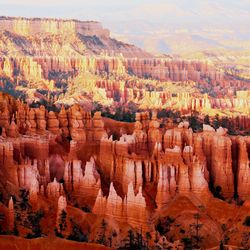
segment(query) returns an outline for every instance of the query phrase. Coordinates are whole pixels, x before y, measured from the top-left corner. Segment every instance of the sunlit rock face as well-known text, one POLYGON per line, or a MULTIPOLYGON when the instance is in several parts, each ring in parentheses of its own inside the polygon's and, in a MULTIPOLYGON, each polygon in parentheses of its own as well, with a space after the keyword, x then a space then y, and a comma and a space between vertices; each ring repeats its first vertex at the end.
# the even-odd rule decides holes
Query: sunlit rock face
MULTIPOLYGON (((229 125, 246 133, 250 128, 250 95, 248 83, 237 77, 230 76, 210 63, 162 58, 155 58, 134 46, 122 43, 111 38, 108 30, 104 29, 99 22, 84 22, 73 20, 8 18, 1 17, 0 22, 0 89, 8 88, 21 99, 21 94, 25 94, 26 104, 0 92, 0 191, 3 197, 0 208, 9 220, 3 224, 11 232, 19 228, 24 237, 23 226, 16 218, 22 199, 30 205, 32 211, 45 210, 47 226, 43 220, 42 225, 49 236, 55 228, 60 232, 61 217, 63 210, 66 214, 67 230, 62 235, 69 235, 71 223, 79 223, 83 232, 88 231, 92 241, 102 218, 108 222, 107 233, 114 227, 118 235, 117 242, 127 237, 127 232, 123 231, 131 228, 154 234, 161 216, 173 216, 176 220, 174 226, 178 228, 172 236, 181 239, 190 235, 181 235, 176 231, 188 232, 187 227, 193 223, 193 214, 198 211, 202 214, 201 223, 205 225, 201 231, 204 238, 204 248, 213 241, 205 237, 212 234, 215 242, 219 244, 223 226, 232 220, 238 210, 245 216, 250 197, 250 176, 249 167, 250 145, 249 136, 230 136, 225 128, 212 128, 216 113, 221 112, 235 116, 228 119, 229 125), (189 122, 185 121, 179 122, 180 118, 162 118, 156 110, 171 110, 180 111, 180 116, 198 113, 202 117, 209 113, 210 121, 194 133, 189 122), (135 114, 135 123, 118 122, 107 118, 103 118, 101 112, 91 112, 95 107, 108 108, 112 115, 119 107, 133 113, 138 108, 143 112, 135 114), (240 204, 245 201, 243 209, 238 209, 235 204, 240 204), (20 190, 25 190, 27 197, 21 197, 20 190), (52 104, 52 108, 46 109, 47 104, 52 104), (32 101, 44 103, 38 106, 32 101)), ((241 233, 242 228, 233 230, 241 233)))
POLYGON ((149 227, 147 223, 147 215, 145 198, 143 196, 141 187, 135 196, 133 185, 132 183, 129 184, 127 193, 124 199, 118 196, 114 188, 113 183, 111 183, 108 198, 103 197, 101 190, 99 191, 93 210, 94 213, 99 214, 103 214, 112 216, 118 220, 129 224, 136 227, 139 223, 146 231, 149 227))
POLYGON ((244 200, 249 200, 250 198, 249 186, 250 184, 250 173, 249 175, 250 167, 250 150, 249 152, 250 146, 250 142, 249 138, 240 137, 238 138, 237 139, 238 155, 237 168, 237 190, 239 197, 243 199, 244 200))
POLYGON ((135 74, 142 77, 147 74, 153 78, 158 78, 159 80, 163 80, 170 79, 174 81, 185 81, 189 80, 198 81, 202 78, 200 77, 207 75, 213 80, 223 80, 223 73, 212 69, 210 65, 199 62, 195 62, 189 63, 181 61, 172 62, 170 61, 158 59, 153 60, 147 59, 149 60, 138 60, 134 59, 127 62, 128 68, 132 70, 135 74))
MULTIPOLYGON (((105 129, 105 123, 100 113, 96 113, 92 116, 76 104, 68 109, 62 108, 61 113, 47 112, 43 106, 36 108, 29 108, 22 103, 9 101, 9 102, 2 102, 2 110, 1 124, 7 133, 3 131, 2 140, 6 140, 3 148, 2 165, 7 161, 12 161, 12 148, 22 155, 23 160, 15 154, 20 164, 18 177, 19 185, 29 189, 32 184, 25 181, 33 179, 33 175, 39 179, 39 168, 36 161, 25 160, 25 158, 48 160, 49 156, 49 146, 58 136, 65 138, 69 136, 73 143, 87 143, 92 142, 97 144, 99 148, 97 155, 88 155, 93 157, 91 162, 97 161, 100 166, 100 171, 110 181, 114 180, 114 186, 119 183, 118 194, 123 196, 127 194, 129 182, 132 182, 137 193, 139 189, 138 182, 149 181, 159 181, 159 190, 169 185, 161 176, 167 176, 169 183, 172 171, 175 172, 175 182, 177 186, 176 190, 181 193, 189 192, 192 188, 192 175, 202 175, 215 189, 218 185, 222 190, 222 195, 226 198, 232 197, 238 184, 242 185, 242 181, 235 182, 235 179, 245 178, 243 182, 247 182, 247 174, 249 141, 241 139, 233 140, 227 134, 225 129, 220 128, 216 131, 208 125, 204 125, 203 132, 195 134, 188 128, 189 124, 184 122, 173 128, 160 129, 156 114, 150 118, 143 113, 138 115, 131 135, 123 134, 116 140, 110 137, 105 129), (153 162, 145 163, 146 158, 140 158, 144 153, 148 158, 152 155, 158 160, 166 161, 156 170, 153 162), (231 158, 236 154, 232 151, 235 146, 239 152, 236 160, 231 158), (164 170, 170 166, 175 170, 164 170), (146 172, 139 176, 142 171, 146 172)), ((88 163, 76 163, 76 159, 71 159, 67 165, 61 157, 57 158, 63 167, 60 174, 56 175, 50 166, 50 179, 45 182, 52 182, 55 176, 59 182, 65 172, 67 176, 67 183, 78 179, 72 186, 68 185, 69 190, 79 189, 81 172, 87 171, 87 176, 95 172, 96 166, 91 170, 88 163), (75 170, 66 170, 66 168, 75 170)), ((53 155, 50 161, 57 162, 53 155)), ((95 182, 98 183, 98 176, 95 182)))
POLYGON ((67 202, 66 197, 62 196, 61 195, 58 199, 57 206, 56 223, 56 225, 58 232, 65 234, 65 231, 67 231, 67 229, 69 221, 67 217, 67 202), (65 214, 65 224, 64 221, 62 220, 62 216, 64 212, 65 214), (63 229, 62 227, 63 224, 63 229))
MULTIPOLYGON (((28 102, 39 101, 43 100, 46 102, 51 99, 52 102, 58 105, 72 105, 78 103, 82 103, 90 108, 93 102, 98 103, 103 106, 114 109, 117 102, 121 105, 127 105, 132 102, 142 110, 167 108, 166 109, 174 108, 184 114, 190 113, 191 110, 211 115, 214 115, 224 110, 229 114, 235 114, 239 117, 233 120, 234 126, 242 127, 242 129, 249 129, 249 110, 250 106, 249 97, 250 96, 248 83, 244 82, 238 83, 238 80, 226 79, 222 82, 230 82, 234 91, 234 95, 222 93, 215 85, 217 81, 222 81, 214 77, 209 86, 205 78, 211 79, 209 72, 215 72, 213 66, 206 66, 202 67, 203 63, 186 62, 182 64, 175 60, 158 60, 153 58, 145 60, 138 59, 131 59, 129 55, 118 56, 116 55, 100 55, 98 51, 96 55, 90 56, 85 54, 96 52, 86 52, 90 49, 84 47, 81 54, 72 50, 65 50, 59 47, 58 43, 63 43, 63 38, 62 41, 54 41, 54 47, 46 49, 46 53, 41 49, 40 45, 34 45, 33 51, 38 51, 37 55, 30 52, 26 55, 3 55, 1 58, 1 43, 0 46, 0 74, 5 80, 0 80, 0 87, 4 88, 6 80, 13 82, 15 92, 19 93, 20 89, 25 94, 28 102), (202 76, 200 80, 188 74, 186 80, 166 74, 164 78, 159 79, 157 76, 150 73, 152 69, 159 64, 164 64, 164 70, 168 72, 168 70, 174 67, 192 67, 202 76), (213 89, 214 97, 198 89, 201 88, 209 88, 213 89), (133 61, 137 63, 139 68, 145 68, 141 75, 136 69, 133 61), (151 85, 149 87, 144 78, 152 77, 151 85), (61 83, 61 77, 65 77, 65 83, 61 83), (52 98, 48 92, 52 92, 55 96, 52 98), (111 76, 116 75, 115 79, 106 76, 111 76), (62 86, 65 86, 66 90, 62 90, 62 86), (161 85, 166 87, 156 87, 161 85), (44 97, 43 93, 47 93, 44 97)), ((54 122, 52 129, 56 132, 56 119, 51 116, 51 123, 54 122)), ((32 114, 30 114, 31 118, 30 124, 26 124, 32 128, 32 114)), ((118 55, 119 51, 120 46, 116 46, 118 55)), ((224 77, 228 77, 223 73, 219 72, 224 77)), ((139 52, 143 58, 143 52, 139 52)), ((113 51, 113 46, 109 49, 113 51)), ((18 50, 13 46, 13 50, 18 50)))
POLYGON ((234 189, 232 188, 234 187, 233 182, 232 159, 231 154, 231 144, 232 144, 230 139, 225 137, 215 135, 212 142, 212 155, 211 176, 214 182, 215 187, 216 186, 220 186, 222 189, 223 194, 227 197, 232 195, 234 189))
POLYGON ((104 186, 112 181, 117 194, 123 199, 128 194, 128 186, 132 183, 135 194, 148 183, 153 183, 158 187, 154 194, 156 201, 156 207, 161 207, 176 193, 187 195, 191 192, 198 194, 205 194, 209 195, 208 186, 221 189, 221 195, 225 198, 231 198, 236 194, 243 198, 248 198, 248 191, 242 187, 248 184, 249 139, 240 138, 236 140, 227 135, 226 130, 222 128, 216 130, 205 124, 201 133, 193 133, 188 123, 183 122, 173 128, 160 129, 156 114, 150 118, 143 113, 137 115, 137 120, 133 127, 132 135, 122 134, 119 139, 108 138, 108 134, 105 128, 105 122, 99 113, 95 113, 93 117, 79 106, 75 105, 68 109, 62 108, 61 113, 47 112, 43 106, 39 108, 29 108, 19 102, 15 103, 15 114, 12 105, 4 102, 2 108, 4 114, 1 125, 6 129, 2 137, 1 164, 15 164, 16 160, 18 164, 17 172, 11 180, 18 186, 32 191, 34 201, 42 184, 47 197, 57 198, 65 192, 73 192, 77 202, 81 202, 81 196, 89 196, 92 206, 95 202, 95 198, 100 188, 107 195, 109 188, 104 186), (70 134, 71 145, 83 144, 83 150, 91 141, 96 147, 95 153, 88 153, 82 159, 76 145, 73 153, 70 148, 67 154, 73 154, 68 157, 60 156, 65 150, 62 145, 58 150, 54 148, 55 155, 50 153, 49 145, 56 142, 56 138, 67 138, 70 134), (5 117, 8 122, 12 116, 11 126, 4 122, 5 117), (89 191, 78 192, 84 188, 89 191), (23 123, 30 124, 23 128, 23 123))
POLYGON ((12 232, 14 228, 15 214, 13 201, 12 197, 11 197, 8 204, 8 227, 11 232, 12 232))
MULTIPOLYGON (((1 110, 4 115, 1 120, 2 133, 0 139, 0 189, 6 202, 5 214, 8 214, 8 226, 11 231, 17 222, 14 217, 15 209, 11 195, 18 197, 19 189, 28 190, 28 201, 34 210, 44 209, 52 222, 51 228, 60 228, 60 223, 62 211, 66 211, 67 229, 61 233, 68 235, 70 231, 70 219, 78 220, 84 224, 86 220, 90 221, 89 229, 95 232, 99 218, 105 218, 120 227, 140 228, 144 232, 150 231, 155 232, 157 218, 174 206, 174 211, 181 208, 186 217, 186 206, 191 206, 190 210, 201 209, 216 209, 227 202, 237 195, 239 201, 249 201, 249 136, 231 136, 227 134, 227 130, 222 128, 215 129, 205 124, 202 131, 194 133, 186 121, 176 124, 168 121, 162 128, 155 112, 151 116, 146 112, 136 113, 136 122, 130 124, 104 119, 99 112, 94 114, 87 112, 79 105, 63 108, 59 112, 53 111, 48 112, 43 106, 36 108, 31 108, 27 105, 2 95, 1 110), (226 201, 217 201, 216 196, 226 201), (117 134, 117 127, 123 128, 117 134)), ((216 235, 221 233, 220 229, 214 229, 216 235)))
MULTIPOLYGON (((94 21, 85 21, 41 18, 22 18, 0 17, 0 30, 2 31, 0 35, 0 49, 3 55, 11 57, 23 57, 19 62, 18 66, 29 79, 40 78, 42 70, 48 74, 50 69, 60 68, 65 71, 69 64, 73 63, 77 68, 82 69, 86 68, 86 60, 82 59, 82 55, 99 55, 101 54, 118 55, 122 54, 126 57, 147 57, 151 55, 134 46, 110 38, 110 31, 102 27, 101 23, 94 21), (4 47, 8 46, 8 54, 4 53, 4 47), (70 61, 74 58, 78 58, 78 60, 70 61), (31 60, 35 56, 37 60, 31 60)), ((3 70, 9 77, 13 72, 7 59, 4 63, 3 70)), ((121 64, 116 64, 117 68, 122 69, 121 64)), ((113 63, 111 62, 107 64, 112 67, 113 63)))
MULTIPOLYGON (((229 75, 225 66, 218 66, 206 61, 177 59, 171 56, 158 58, 134 46, 112 39, 108 30, 102 27, 99 22, 55 19, 23 18, 0 17, 0 88, 18 97, 24 97, 28 103, 38 102, 55 104, 56 106, 81 104, 90 112, 97 104, 115 113, 117 107, 123 107, 132 112, 137 108, 141 110, 166 109, 177 110, 186 115, 192 112, 197 112, 214 116, 218 113, 229 116, 234 116, 231 122, 233 126, 245 130, 250 129, 250 101, 249 82, 235 74, 229 75)), ((84 137, 93 137, 99 141, 105 133, 97 115, 93 126, 86 120, 88 115, 83 113, 67 119, 64 112, 58 115, 43 113, 43 111, 21 110, 17 121, 10 121, 11 117, 7 117, 5 110, 1 110, 0 122, 10 127, 6 132, 8 136, 17 137, 15 125, 23 124, 23 130, 27 130, 27 134, 45 131, 45 124, 52 133, 73 137, 75 141, 85 141, 84 137), (84 120, 85 130, 79 120, 82 115, 84 120), (43 121, 45 115, 47 124, 43 121), (26 115, 30 119, 25 119, 26 115)), ((157 121, 151 121, 149 137, 149 141, 153 143, 153 136, 157 142, 161 139, 157 133, 157 121)), ((143 140, 144 135, 137 130, 137 139, 143 140)), ((144 116, 141 122, 144 129, 145 123, 144 116)))
POLYGON ((20 18, 2 17, 0 20, 0 29, 5 30, 16 33, 16 34, 24 36, 33 35, 41 33, 50 33, 55 35, 58 34, 63 34, 65 33, 74 34, 78 33, 85 36, 95 36, 93 35, 104 37, 109 37, 109 30, 103 29, 102 25, 98 22, 91 22, 86 21, 86 22, 71 20, 49 19, 41 19, 37 18, 33 19, 20 18))

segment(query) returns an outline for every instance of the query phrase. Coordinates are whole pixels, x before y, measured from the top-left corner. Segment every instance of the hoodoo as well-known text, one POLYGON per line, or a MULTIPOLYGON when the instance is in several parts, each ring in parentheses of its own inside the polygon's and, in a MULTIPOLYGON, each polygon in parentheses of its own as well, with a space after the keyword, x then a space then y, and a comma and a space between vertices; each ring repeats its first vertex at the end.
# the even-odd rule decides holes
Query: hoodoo
MULTIPOLYGON (((223 54, 206 48, 205 52, 196 51, 191 55, 163 54, 153 55, 137 47, 112 38, 112 34, 98 22, 44 18, 26 18, 0 17, 0 249, 124 249, 250 249, 249 223, 250 217, 250 110, 249 63, 248 52, 239 49, 240 44, 223 40, 234 34, 230 29, 220 42, 212 40, 223 36, 210 34, 208 40, 199 34, 199 28, 187 39, 183 38, 190 32, 171 26, 166 32, 174 30, 178 40, 177 47, 193 38, 200 45, 208 42, 223 47, 223 54), (226 51, 229 46, 236 46, 238 55, 226 51)), ((157 41, 158 31, 153 36, 156 47, 165 47, 165 38, 170 39, 168 34, 157 41)), ((140 29, 140 37, 149 33, 143 30, 144 25, 140 29)), ((144 40, 145 46, 153 40, 144 40)))

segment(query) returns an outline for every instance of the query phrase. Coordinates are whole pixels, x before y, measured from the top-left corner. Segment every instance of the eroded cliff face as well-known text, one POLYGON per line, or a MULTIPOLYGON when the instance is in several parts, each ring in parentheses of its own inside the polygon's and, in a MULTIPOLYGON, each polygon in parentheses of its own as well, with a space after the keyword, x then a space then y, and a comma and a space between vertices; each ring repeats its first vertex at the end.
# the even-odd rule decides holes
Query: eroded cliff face
POLYGON ((236 172, 237 178, 237 192, 242 199, 246 199, 249 200, 249 185, 250 179, 249 181, 250 162, 250 142, 249 137, 245 138, 237 138, 238 154, 238 162, 236 170, 238 171, 236 172))
MULTIPOLYGON (((198 208, 210 209, 211 202, 216 202, 214 196, 230 201, 236 194, 242 201, 247 201, 250 196, 248 185, 250 177, 249 166, 249 138, 240 136, 234 137, 228 136, 226 130, 220 128, 216 131, 208 125, 203 126, 203 132, 195 133, 189 128, 188 122, 182 122, 178 126, 166 124, 161 128, 155 112, 151 117, 146 113, 137 113, 132 134, 121 133, 118 139, 114 140, 108 133, 112 135, 112 126, 109 125, 109 133, 105 129, 105 121, 98 112, 92 116, 77 105, 67 109, 62 109, 60 113, 47 112, 44 107, 32 108, 5 95, 1 95, 0 110, 1 108, 0 169, 1 178, 0 187, 5 199, 9 199, 11 195, 18 195, 18 189, 25 189, 29 191, 29 202, 39 209, 45 201, 58 210, 53 223, 58 223, 59 214, 64 210, 70 213, 72 205, 86 209, 94 216, 106 216, 134 228, 140 226, 144 232, 149 231, 154 231, 154 221, 157 216, 171 207, 174 202, 187 202, 198 208)), ((9 227, 13 229, 13 202, 10 198, 9 205, 9 227)), ((213 229, 218 238, 221 229, 213 229)))
MULTIPOLYGON (((225 115, 221 113, 222 108, 228 116, 238 116, 232 123, 236 127, 249 130, 249 112, 250 108, 248 84, 242 80, 228 78, 223 72, 217 71, 214 66, 199 62, 190 62, 161 59, 133 59, 120 56, 86 56, 86 49, 83 45, 81 55, 77 55, 73 50, 60 47, 48 48, 43 44, 45 54, 39 53, 39 55, 19 56, 14 55, 0 58, 0 88, 7 92, 19 96, 23 96, 29 103, 36 102, 43 102, 58 105, 70 105, 81 103, 90 111, 94 102, 112 111, 117 107, 122 106, 132 112, 131 103, 136 107, 143 110, 154 109, 174 109, 179 111, 183 114, 188 114, 193 111, 214 116, 218 114, 225 115), (187 71, 186 78, 181 77, 182 71, 187 71), (161 70, 156 70, 155 74, 151 73, 161 64, 161 70), (211 91, 210 95, 203 92, 207 89, 211 91), (218 73, 221 77, 214 76, 213 71, 218 73), (149 83, 145 78, 152 78, 149 83), (216 86, 219 81, 221 87, 216 86), (62 51, 62 55, 58 56, 62 51)), ((32 48, 28 44, 26 48, 32 48)))
POLYGON ((105 29, 97 22, 84 22, 75 20, 14 18, 2 17, 0 21, 0 27, 2 31, 0 35, 0 88, 19 96, 23 94, 28 102, 41 101, 70 105, 84 102, 86 106, 91 106, 94 101, 108 108, 113 104, 129 107, 129 103, 133 103, 141 109, 173 108, 187 114, 191 110, 207 114, 214 115, 222 109, 229 115, 234 114, 239 116, 239 125, 246 129, 249 123, 249 83, 243 79, 229 74, 223 68, 204 61, 175 60, 170 58, 156 58, 134 46, 117 41, 109 37, 109 31, 105 29))
POLYGON ((180 111, 181 116, 199 113, 199 119, 209 113, 215 123, 217 113, 228 116, 227 125, 247 134, 250 128, 250 99, 249 82, 235 75, 231 75, 221 67, 202 61, 189 61, 155 57, 135 47, 110 38, 110 33, 97 22, 84 22, 73 20, 9 18, 0 17, 0 89, 17 96, 18 100, 0 92, 0 194, 0 210, 6 217, 0 224, 7 232, 13 233, 18 229, 23 237, 31 232, 26 223, 31 212, 43 211, 42 229, 46 235, 54 234, 54 230, 65 237, 75 230, 88 234, 90 241, 95 241, 100 232, 108 239, 111 247, 124 247, 130 229, 156 236, 148 242, 150 246, 179 248, 184 246, 179 240, 189 237, 190 226, 194 224, 194 214, 199 213, 202 226, 203 247, 214 247, 224 240, 226 234, 236 234, 229 241, 237 245, 244 229, 239 223, 249 212, 250 188, 250 136, 230 136, 222 126, 217 129, 204 124, 202 129, 195 133, 188 122, 182 117, 183 122, 176 122, 180 118, 158 119, 157 110, 171 110, 180 111), (136 113, 134 123, 119 122, 102 116, 101 112, 90 112, 96 109, 116 114, 119 109, 132 113, 138 109, 145 112, 136 113), (168 242, 159 233, 159 224, 167 218, 170 228, 168 237, 175 243, 168 242), (240 208, 235 205, 245 203, 240 208))
MULTIPOLYGON (((225 129, 220 128, 216 131, 208 125, 204 125, 202 133, 193 133, 187 122, 181 123, 176 127, 171 127, 160 128, 160 124, 154 112, 151 118, 145 113, 137 114, 134 126, 134 131, 131 135, 121 134, 119 140, 114 140, 111 135, 110 139, 100 112, 95 113, 93 117, 79 106, 75 105, 67 109, 63 108, 59 113, 45 111, 45 107, 31 108, 19 101, 15 101, 8 96, 1 94, 1 114, 0 123, 2 130, 2 138, 8 140, 14 140, 14 143, 6 143, 5 149, 1 159, 2 164, 16 160, 26 166, 31 166, 26 169, 19 165, 19 182, 21 187, 37 186, 30 182, 37 177, 37 163, 24 158, 27 154, 29 158, 47 160, 43 163, 48 167, 48 162, 58 162, 58 166, 45 170, 54 172, 47 175, 52 182, 55 177, 59 179, 66 175, 66 184, 77 178, 85 183, 79 176, 82 163, 72 162, 64 163, 64 159, 49 158, 50 153, 49 144, 51 139, 56 140, 70 136, 71 140, 70 146, 74 151, 75 143, 91 142, 99 144, 99 150, 97 155, 92 155, 91 161, 85 167, 86 174, 91 176, 95 171, 95 160, 101 165, 101 172, 106 175, 110 182, 114 181, 114 187, 118 182, 121 188, 118 192, 124 197, 128 190, 128 186, 130 182, 134 183, 135 193, 139 190, 138 183, 158 181, 164 186, 168 186, 165 179, 170 179, 174 171, 175 183, 180 178, 180 191, 192 190, 192 174, 199 175, 199 171, 204 171, 204 178, 215 188, 220 185, 223 195, 228 198, 233 196, 235 190, 238 190, 234 178, 246 178, 245 180, 239 182, 242 186, 244 181, 247 183, 247 175, 249 151, 249 142, 248 137, 232 137, 228 136, 225 129), (61 174, 57 175, 55 169, 62 165, 61 174), (25 176, 30 176, 29 182, 25 182, 25 176), (33 147, 33 143, 38 144, 35 150, 33 147), (231 157, 237 155, 236 159, 231 157), (202 165, 199 170, 198 165, 202 165), (16 138, 20 140, 15 142, 16 138)), ((79 189, 79 184, 71 186, 67 184, 70 191, 79 189)))
POLYGON ((86 21, 70 20, 56 19, 22 18, 0 17, 0 54, 5 56, 14 57, 28 56, 45 57, 80 57, 84 55, 100 55, 101 53, 110 54, 122 54, 126 57, 146 57, 151 55, 134 46, 123 43, 114 39, 110 38, 110 31, 102 27, 101 23, 93 21, 86 21))
POLYGON ((89 21, 68 20, 43 18, 45 19, 35 18, 24 18, 0 17, 0 29, 15 33, 22 36, 30 36, 41 33, 62 34, 67 33, 71 34, 75 34, 79 33, 86 36, 94 36, 94 35, 102 37, 109 37, 109 31, 103 28, 99 22, 89 21))
MULTIPOLYGON (((193 133, 187 122, 181 123, 177 127, 171 128, 167 127, 162 129, 155 113, 153 113, 151 120, 146 113, 137 114, 134 126, 134 131, 132 135, 121 134, 118 141, 114 141, 112 137, 108 138, 108 134, 105 128, 105 123, 102 119, 100 112, 95 113, 93 117, 79 106, 75 105, 67 109, 63 108, 59 113, 51 112, 46 111, 44 107, 36 108, 31 108, 19 101, 15 101, 8 96, 1 94, 1 113, 0 124, 2 128, 2 138, 18 138, 22 141, 13 145, 6 143, 6 148, 10 148, 10 156, 13 155, 13 147, 17 147, 21 154, 28 154, 29 157, 36 158, 48 159, 49 155, 49 138, 56 140, 58 138, 71 136, 71 148, 76 143, 84 143, 87 141, 95 142, 101 146, 97 157, 92 158, 91 162, 92 166, 95 158, 102 166, 104 174, 118 182, 123 183, 122 193, 126 194, 128 185, 131 181, 134 183, 142 182, 142 176, 147 180, 154 180, 160 171, 160 181, 163 175, 168 176, 169 173, 164 171, 165 167, 164 162, 166 159, 170 164, 172 160, 176 164, 175 169, 176 177, 180 174, 185 176, 186 170, 179 172, 179 168, 185 169, 186 167, 179 167, 186 165, 190 176, 184 178, 190 178, 191 174, 190 166, 196 166, 198 162, 204 164, 201 168, 206 172, 206 179, 212 183, 215 187, 220 186, 226 197, 230 197, 237 188, 234 182, 235 176, 242 176, 241 171, 246 171, 248 166, 249 142, 248 137, 231 137, 227 135, 226 130, 220 128, 216 131, 208 125, 204 125, 202 133, 193 133), (144 154, 150 159, 154 157, 162 162, 156 164, 152 162, 142 162, 140 155, 144 154), (150 170, 140 176, 135 177, 133 172, 129 172, 135 165, 135 173, 141 173, 145 166, 156 170, 150 170), (38 134, 37 145, 36 151, 32 148, 32 144, 38 134), (236 150, 238 159, 231 159, 235 154, 236 150), (117 174, 124 177, 120 180, 117 174), (117 168, 117 164, 123 166, 117 168), (210 177, 207 174, 209 171, 210 177)), ((31 164, 33 171, 27 173, 20 167, 19 173, 23 172, 22 176, 29 175, 36 175, 35 171, 37 163, 32 163, 28 160, 25 165, 31 164)), ((30 184, 20 177, 21 186, 29 188, 30 184)), ((6 152, 7 156, 2 157, 2 163, 14 160, 8 157, 7 150, 6 152)), ((23 161, 20 154, 15 153, 14 156, 19 162, 23 161)), ((191 189, 185 181, 183 183, 183 189, 191 189)), ((62 170, 62 173, 71 172, 70 170, 62 170)), ((66 166, 69 168, 71 164, 67 162, 66 166)), ((89 173, 94 170, 85 169, 89 173)), ((67 176, 69 180, 73 178, 73 176, 67 176)), ((69 187, 71 191, 75 187, 69 187)), ((53 178, 57 176, 54 174, 53 178)))

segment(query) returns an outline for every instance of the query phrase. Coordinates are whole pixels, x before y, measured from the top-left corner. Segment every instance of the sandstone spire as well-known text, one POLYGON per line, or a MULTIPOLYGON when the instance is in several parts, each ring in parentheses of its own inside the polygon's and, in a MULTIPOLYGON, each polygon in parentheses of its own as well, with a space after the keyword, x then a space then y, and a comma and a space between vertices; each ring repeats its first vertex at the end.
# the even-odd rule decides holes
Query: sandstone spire
POLYGON ((14 229, 15 217, 14 206, 12 197, 11 197, 8 204, 8 228, 11 233, 14 229))

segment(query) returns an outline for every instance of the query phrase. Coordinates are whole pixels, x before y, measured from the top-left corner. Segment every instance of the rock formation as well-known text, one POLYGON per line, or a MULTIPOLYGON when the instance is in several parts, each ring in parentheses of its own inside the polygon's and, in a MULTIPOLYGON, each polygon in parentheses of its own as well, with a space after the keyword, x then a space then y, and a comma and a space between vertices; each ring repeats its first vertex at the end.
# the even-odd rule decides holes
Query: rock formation
POLYGON ((219 186, 222 188, 222 192, 225 197, 230 197, 234 191, 234 184, 233 179, 234 181, 232 166, 231 147, 232 143, 230 139, 228 137, 224 137, 219 135, 217 135, 213 137, 212 146, 212 150, 211 154, 212 158, 211 165, 211 177, 215 187, 219 186))
POLYGON ((79 110, 77 106, 75 106, 71 108, 69 116, 69 126, 70 134, 71 138, 75 141, 78 141, 85 142, 86 138, 86 133, 85 133, 82 115, 79 110))
POLYGON ((243 138, 239 138, 238 140, 239 152, 237 180, 237 192, 240 198, 244 200, 249 200, 250 198, 250 191, 249 193, 250 187, 249 189, 250 181, 250 171, 249 164, 250 164, 248 148, 249 142, 243 138))
POLYGON ((102 120, 101 113, 102 112, 97 112, 94 114, 93 121, 93 129, 94 127, 93 136, 93 140, 96 141, 100 141, 101 139, 102 138, 107 135, 107 134, 104 128, 104 124, 102 120))
POLYGON ((48 198, 54 201, 60 197, 62 194, 63 196, 64 191, 63 189, 63 185, 57 182, 55 177, 54 182, 49 183, 47 186, 47 191, 46 189, 47 196, 48 198))
POLYGON ((59 233, 63 233, 67 228, 67 202, 65 197, 63 196, 61 196, 58 198, 57 213, 56 227, 59 233), (65 213, 65 216, 62 214, 65 213))
MULTIPOLYGON (((99 112, 93 116, 88 112, 84 112, 80 106, 75 105, 68 109, 62 108, 60 112, 48 112, 43 108, 29 108, 24 105, 17 104, 18 109, 13 119, 19 119, 15 124, 15 131, 19 131, 16 138, 10 133, 0 137, 0 174, 4 174, 0 187, 7 195, 18 193, 18 189, 24 189, 29 191, 29 203, 34 211, 48 204, 57 209, 57 230, 68 236, 71 228, 60 229, 62 211, 65 210, 67 225, 71 225, 68 215, 74 218, 76 211, 81 209, 89 216, 111 218, 117 222, 135 228, 140 225, 143 232, 155 231, 154 217, 170 208, 172 203, 181 199, 185 199, 193 205, 206 207, 211 201, 215 202, 214 196, 230 200, 234 196, 238 195, 240 200, 247 201, 249 197, 248 187, 249 149, 249 138, 242 136, 229 136, 224 128, 215 129, 207 125, 203 125, 203 131, 194 133, 187 122, 182 122, 178 124, 167 122, 163 128, 159 126, 161 122, 154 113, 150 120, 147 113, 139 113, 135 116, 137 121, 126 128, 123 123, 119 129, 113 125, 106 125, 111 121, 101 117, 99 112), (32 121, 29 131, 22 129, 21 120, 32 121), (67 203, 65 196, 70 205, 66 212, 67 203)), ((13 212, 10 199, 8 216, 13 218, 13 212)), ((13 117, 13 113, 7 106, 6 117, 13 117)), ((13 219, 8 219, 13 231, 13 219)))
POLYGON ((142 226, 145 231, 148 227, 148 225, 144 223, 147 221, 146 203, 142 193, 142 189, 140 188, 138 193, 135 195, 133 186, 133 182, 128 185, 128 190, 124 200, 118 196, 114 188, 113 183, 110 184, 109 194, 107 198, 103 196, 101 190, 99 191, 93 210, 94 213, 99 214, 103 214, 112 216, 118 220, 124 222, 126 222, 132 226, 137 226, 138 224, 142 226))
MULTIPOLYGON (((19 100, 0 92, 0 213, 7 214, 8 223, 0 221, 0 225, 12 232, 19 228, 21 238, 27 233, 26 222, 30 213, 44 211, 44 218, 40 222, 45 235, 50 235, 55 227, 65 237, 77 231, 88 236, 92 240, 101 220, 105 222, 104 236, 118 234, 116 240, 120 245, 130 229, 158 236, 159 224, 166 219, 171 233, 167 232, 159 239, 159 247, 166 245, 174 247, 181 244, 168 242, 164 236, 174 240, 190 237, 188 227, 194 223, 194 214, 199 213, 202 226, 200 233, 204 238, 202 247, 212 247, 211 242, 219 243, 224 235, 235 233, 236 237, 230 237, 230 241, 237 241, 243 231, 250 197, 250 174, 249 169, 250 143, 248 133, 250 126, 249 82, 237 74, 231 76, 223 64, 214 65, 210 62, 176 59, 170 57, 156 58, 135 47, 110 38, 110 33, 97 22, 85 22, 73 20, 16 18, 0 17, 0 90, 18 96, 19 100), (20 194, 20 190, 26 190, 28 201, 20 194), (21 209, 23 200, 30 209, 21 209), (245 202, 241 208, 235 205, 245 202), (23 216, 15 220, 15 214, 23 216)), ((147 239, 150 247, 154 246, 153 240, 147 239)))
POLYGON ((13 232, 14 228, 15 218, 14 206, 12 197, 11 197, 8 204, 8 230, 11 232, 13 232))

